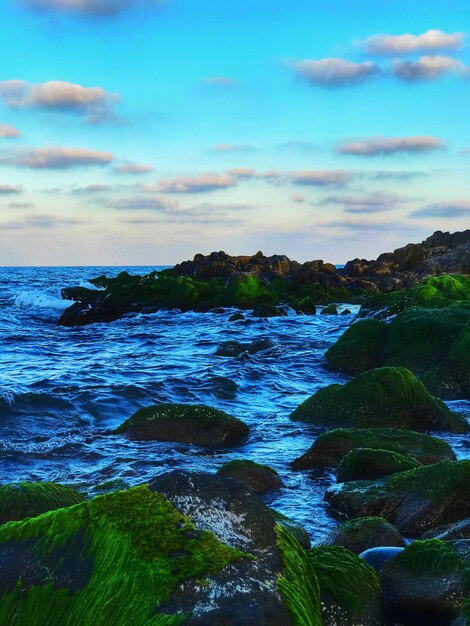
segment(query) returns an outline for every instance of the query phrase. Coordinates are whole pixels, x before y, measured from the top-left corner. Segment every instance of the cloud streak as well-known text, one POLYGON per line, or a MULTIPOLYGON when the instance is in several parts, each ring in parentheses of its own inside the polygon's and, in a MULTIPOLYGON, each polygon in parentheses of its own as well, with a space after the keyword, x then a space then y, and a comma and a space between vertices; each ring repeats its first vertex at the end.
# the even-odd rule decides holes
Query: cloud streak
POLYGON ((344 142, 338 146, 337 152, 341 154, 367 157, 380 156, 386 156, 403 153, 419 154, 433 151, 444 148, 444 143, 436 137, 432 136, 413 136, 411 137, 375 137, 359 141, 344 142))
POLYGON ((0 194, 3 195, 19 194, 23 192, 23 188, 22 185, 13 186, 8 184, 0 184, 0 194))
POLYGON ((319 206, 330 205, 342 205, 344 212, 355 214, 362 214, 384 212, 396 209, 402 204, 407 202, 408 199, 400 195, 379 191, 368 194, 356 195, 337 195, 327 196, 317 203, 319 206))
POLYGON ((0 156, 0 163, 16 167, 41 170, 45 169, 60 170, 65 170, 78 167, 101 166, 105 166, 111 163, 115 158, 113 154, 109 152, 101 152, 84 148, 69 148, 54 146, 46 146, 46 147, 13 151, 9 154, 5 156, 0 156))
POLYGON ((338 88, 358 85, 381 76, 382 72, 378 65, 370 61, 359 63, 352 62, 341 58, 326 58, 319 60, 309 59, 299 60, 290 64, 297 77, 313 85, 328 88, 338 88))
POLYGON ((91 17, 110 17, 118 15, 129 9, 140 7, 149 7, 162 5, 159 0, 19 0, 19 2, 33 10, 52 12, 62 14, 66 14, 91 17))
POLYGON ((16 138, 21 136, 21 135, 20 131, 16 128, 10 125, 6 124, 0 124, 0 137, 9 138, 16 138))
POLYGON ((429 30, 419 35, 408 34, 398 35, 379 34, 371 36, 363 42, 362 47, 368 54, 391 56, 425 52, 448 51, 455 51, 462 47, 465 35, 461 32, 449 33, 437 29, 429 30))
POLYGON ((455 201, 443 202, 431 204, 411 212, 409 217, 418 218, 456 218, 470 216, 470 200, 457 200, 455 201))
POLYGON ((159 191, 165 193, 203 193, 235 187, 239 184, 235 178, 226 174, 210 173, 210 172, 191 177, 178 177, 165 181, 161 181, 154 187, 144 187, 144 190, 150 192, 159 191))
POLYGON ((117 173, 122 174, 142 174, 150 172, 156 170, 153 166, 145 164, 133 163, 125 163, 127 164, 122 164, 115 167, 114 169, 117 173))

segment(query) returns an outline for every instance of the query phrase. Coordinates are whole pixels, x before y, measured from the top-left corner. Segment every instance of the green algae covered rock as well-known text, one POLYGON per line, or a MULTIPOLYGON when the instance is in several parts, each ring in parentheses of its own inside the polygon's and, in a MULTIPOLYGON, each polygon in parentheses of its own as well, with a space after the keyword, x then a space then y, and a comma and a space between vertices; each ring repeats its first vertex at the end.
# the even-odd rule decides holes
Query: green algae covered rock
POLYGON ((271 511, 274 517, 275 522, 287 530, 299 543, 306 551, 312 547, 310 535, 306 529, 291 518, 271 508, 271 511))
POLYGON ((278 301, 273 293, 259 277, 255 274, 239 272, 235 272, 230 275, 225 287, 221 300, 224 305, 237 307, 243 309, 253 308, 258 304, 274 304, 278 301))
POLYGON ((381 480, 369 481, 356 481, 335 486, 327 491, 325 498, 335 510, 352 518, 368 516, 381 516, 396 526, 399 531, 405 534, 415 535, 436 527, 461 520, 470 516, 470 461, 445 461, 396 474, 381 480))
POLYGON ((224 477, 232 477, 244 483, 255 493, 262 494, 281 488, 283 483, 279 475, 275 470, 268 466, 259 464, 253 461, 240 459, 226 462, 218 471, 217 474, 224 477))
POLYGON ((374 570, 355 554, 345 548, 338 546, 321 546, 306 552, 318 579, 323 617, 325 626, 348 626, 352 624, 360 624, 379 625, 383 624, 380 605, 381 597, 381 590, 379 578, 374 570))
POLYGON ((203 405, 194 405, 163 403, 163 404, 142 408, 115 430, 113 434, 126 434, 134 439, 141 440, 176 441, 207 446, 228 446, 240 443, 249 435, 249 427, 242 421, 220 410, 203 405))
POLYGON ((72 489, 63 485, 50 482, 22 482, 18 483, 12 483, 0 486, 0 524, 11 521, 15 521, 37 516, 48 511, 73 505, 83 501, 84 497, 72 489))
POLYGON ((337 469, 336 476, 338 482, 345 482, 357 480, 368 480, 383 477, 395 473, 415 468, 421 466, 418 462, 410 457, 394 452, 387 450, 364 448, 356 448, 345 455, 341 461, 337 469))
POLYGON ((341 546, 357 554, 359 554, 371 548, 387 546, 398 547, 404 547, 405 543, 399 532, 395 527, 382 517, 362 517, 349 520, 343 523, 330 534, 325 541, 325 545, 334 545, 341 546))
POLYGON ((413 542, 400 553, 385 563, 380 573, 383 589, 385 607, 391 623, 397 622, 406 626, 413 626, 417 624, 448 624, 458 616, 470 594, 470 540, 447 542, 436 539, 413 542))
POLYGON ((357 429, 336 429, 323 434, 317 438, 308 451, 292 463, 293 469, 307 469, 315 467, 337 467, 344 456, 349 452, 357 448, 366 448, 378 450, 387 450, 408 456, 423 464, 430 464, 445 460, 455 460, 455 455, 450 445, 441 439, 425 434, 406 429, 385 429, 381 428, 367 429, 357 429))
POLYGON ((419 376, 430 393, 447 399, 470 398, 470 303, 452 303, 447 308, 412 308, 404 311, 389 322, 373 319, 361 320, 351 325, 334 345, 327 351, 326 356, 330 363, 344 373, 355 375, 375 367, 388 366, 406 367, 419 376))
POLYGON ((470 429, 463 417, 453 412, 440 400, 430 395, 422 383, 408 369, 395 367, 384 367, 365 372, 344 385, 334 384, 322 389, 301 404, 291 415, 291 419, 336 427, 381 427, 410 428, 416 430, 447 430, 455 432, 466 432, 470 429))
POLYGON ((57 626, 90 625, 104 626, 111 623, 115 626, 134 624, 168 626, 182 623, 185 616, 160 613, 158 607, 167 601, 173 591, 183 585, 215 573, 230 563, 246 557, 241 551, 220 543, 212 533, 198 530, 165 499, 142 486, 126 491, 116 492, 67 508, 47 513, 35 518, 5 525, 0 528, 0 564, 8 563, 9 577, 0 579, 0 623, 5 626, 20 624, 57 626))

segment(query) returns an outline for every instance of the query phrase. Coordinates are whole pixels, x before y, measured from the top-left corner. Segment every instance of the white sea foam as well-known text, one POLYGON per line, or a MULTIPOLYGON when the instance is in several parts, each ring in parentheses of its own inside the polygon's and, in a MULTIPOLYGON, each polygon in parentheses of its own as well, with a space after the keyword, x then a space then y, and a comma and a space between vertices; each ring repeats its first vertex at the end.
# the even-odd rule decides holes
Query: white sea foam
POLYGON ((43 291, 23 291, 18 293, 14 299, 14 305, 18 307, 28 307, 45 308, 59 310, 63 310, 71 305, 71 301, 64 300, 59 297, 43 291))

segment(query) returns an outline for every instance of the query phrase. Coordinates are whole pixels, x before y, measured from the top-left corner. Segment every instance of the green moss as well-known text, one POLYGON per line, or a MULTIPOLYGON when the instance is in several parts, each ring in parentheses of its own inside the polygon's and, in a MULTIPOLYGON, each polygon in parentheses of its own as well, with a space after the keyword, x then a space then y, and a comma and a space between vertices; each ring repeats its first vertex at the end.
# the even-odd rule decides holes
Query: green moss
POLYGON ((462 558, 457 553, 454 546, 444 541, 437 539, 431 539, 429 540, 417 540, 413 542, 408 546, 395 558, 407 572, 416 577, 423 576, 434 576, 438 577, 453 572, 460 574, 464 582, 466 589, 470 591, 470 565, 462 558))
POLYGON ((335 344, 326 352, 327 359, 336 367, 343 372, 351 375, 355 375, 377 366, 380 361, 379 350, 386 331, 386 324, 382 321, 373 319, 359 321, 351 325, 335 344))
POLYGON ((463 433, 468 430, 465 420, 459 415, 451 412, 443 402, 429 394, 421 382, 407 368, 385 367, 365 372, 344 385, 334 384, 320 390, 296 409, 291 415, 291 419, 327 425, 353 427, 384 427, 413 428, 417 430, 433 429, 450 430, 463 433))
POLYGON ((399 453, 387 450, 364 448, 356 448, 345 455, 341 461, 337 469, 337 478, 338 482, 343 482, 356 480, 380 478, 395 473, 417 468, 421 465, 415 460, 409 457, 399 453))
POLYGON ((457 491, 461 498, 466 493, 470 493, 470 461, 444 461, 436 464, 421 467, 394 475, 387 479, 384 486, 385 491, 392 492, 414 493, 433 502, 438 502, 443 498, 448 498, 457 491))
POLYGON ((322 602, 332 609, 333 613, 346 614, 352 620, 361 618, 368 607, 375 603, 380 593, 380 581, 375 571, 354 553, 340 546, 322 546, 306 552, 318 579, 322 602))
POLYGON ((350 451, 357 448, 364 448, 389 450, 397 453, 404 454, 422 463, 428 464, 444 460, 455 460, 455 456, 450 445, 441 439, 407 429, 386 429, 382 428, 366 429, 335 429, 319 436, 305 456, 307 463, 309 457, 315 466, 322 466, 336 467, 344 456, 350 451))
POLYGON ((0 524, 10 521, 20 520, 25 518, 37 516, 48 511, 73 505, 83 501, 84 497, 72 489, 68 487, 58 484, 49 482, 38 482, 34 483, 28 482, 6 484, 0 487, 0 524))
POLYGON ((20 626, 24 624, 56 626, 128 626, 132 624, 148 626, 173 626, 181 623, 185 615, 156 615, 155 610, 186 580, 202 581, 206 576, 215 573, 232 561, 244 557, 242 553, 219 542, 212 533, 199 531, 168 502, 159 494, 153 493, 143 486, 124 491, 105 495, 69 508, 47 513, 33 519, 7 524, 0 528, 0 542, 19 542, 33 540, 37 557, 47 565, 48 555, 60 548, 66 551, 78 540, 80 546, 74 557, 78 563, 91 559, 92 569, 89 579, 78 591, 72 592, 65 588, 60 589, 48 582, 25 589, 20 579, 12 592, 2 594, 0 600, 0 623, 5 626, 20 626))
POLYGON ((294 626, 322 626, 320 602, 320 591, 317 578, 311 563, 307 557, 306 553, 290 532, 283 526, 277 524, 276 528, 278 549, 280 553, 283 570, 283 574, 278 580, 278 587, 292 620, 294 626))
POLYGON ((250 460, 244 459, 236 459, 227 462, 223 464, 217 473, 224 476, 233 476, 241 472, 250 471, 262 470, 273 474, 278 476, 278 472, 274 469, 267 465, 260 464, 250 460))

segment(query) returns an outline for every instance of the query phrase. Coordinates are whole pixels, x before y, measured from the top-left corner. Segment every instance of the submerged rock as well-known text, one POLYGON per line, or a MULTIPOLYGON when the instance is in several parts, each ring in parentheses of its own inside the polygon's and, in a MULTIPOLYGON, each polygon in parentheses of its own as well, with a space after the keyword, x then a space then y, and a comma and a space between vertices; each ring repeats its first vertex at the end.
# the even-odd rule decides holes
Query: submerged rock
POLYGON ((383 477, 395 473, 415 468, 421 466, 418 462, 410 457, 394 452, 387 450, 364 448, 357 448, 347 453, 341 461, 337 469, 336 476, 338 482, 345 482, 357 480, 368 480, 383 477))
POLYGON ((260 338, 249 343, 243 343, 236 341, 227 341, 220 344, 215 353, 217 356, 234 357, 238 357, 245 353, 250 354, 255 354, 259 352, 267 350, 273 347, 274 343, 268 338, 260 338))
POLYGON ((464 433, 470 430, 466 420, 458 414, 454 413, 440 400, 430 395, 420 381, 408 369, 395 367, 385 367, 365 372, 344 385, 334 384, 320 390, 300 405, 291 415, 291 419, 338 427, 381 427, 410 428, 416 430, 445 430, 464 433))
POLYGON ((419 624, 432 624, 438 626, 449 626, 453 619, 458 616, 470 592, 470 540, 449 543, 434 539, 426 541, 415 541, 383 565, 380 574, 386 611, 390 620, 408 626, 415 626, 419 624))
POLYGON ((234 313, 229 317, 228 321, 231 322, 238 321, 242 321, 246 319, 244 315, 241 313, 234 313))
POLYGON ((338 315, 338 311, 337 306, 336 304, 330 304, 326 306, 325 306, 320 313, 322 315, 338 315))
POLYGON ((360 554, 369 549, 383 546, 404 547, 405 543, 399 532, 395 527, 382 517, 364 517, 346 521, 328 535, 324 545, 334 545, 341 546, 357 554, 360 554))
POLYGON ((83 501, 85 497, 70 488, 59 484, 50 482, 21 482, 7 484, 0 486, 0 525, 7 522, 20 520, 31 517, 35 517, 49 511, 74 505, 83 501))
POLYGON ((165 403, 158 405, 142 408, 115 430, 113 434, 125 434, 134 439, 141 440, 176 441, 207 446, 229 446, 241 443, 249 435, 249 427, 242 421, 220 410, 203 405, 193 405, 165 403))
POLYGON ((366 448, 378 450, 388 450, 411 457, 422 464, 431 464, 446 460, 456 460, 455 454, 449 444, 442 440, 432 436, 406 429, 386 429, 382 428, 366 429, 355 429, 336 429, 319 436, 308 451, 293 462, 292 467, 297 470, 319 467, 337 467, 344 456, 352 450, 359 448, 366 448))
POLYGON ((286 310, 282 307, 276 306, 269 304, 258 304, 254 309, 252 315, 255 317, 267 318, 274 317, 282 317, 288 315, 286 310))
POLYGON ((349 483, 343 483, 330 489, 326 493, 325 498, 335 510, 350 517, 381 516, 396 526, 398 530, 406 535, 416 535, 432 528, 467 518, 470 514, 470 500, 468 496, 470 489, 470 461, 446 461, 393 475, 382 480, 370 481, 356 481, 349 483))
POLYGON ((341 546, 321 546, 307 552, 308 557, 318 578, 323 618, 325 626, 347 626, 358 624, 372 626, 383 626, 383 620, 381 605, 381 592, 379 578, 374 570, 355 554, 341 546))
POLYGON ((255 493, 262 494, 281 488, 283 483, 279 475, 275 470, 268 466, 259 464, 249 460, 233 460, 227 462, 218 470, 217 474, 224 477, 232 477, 244 483, 255 493))

